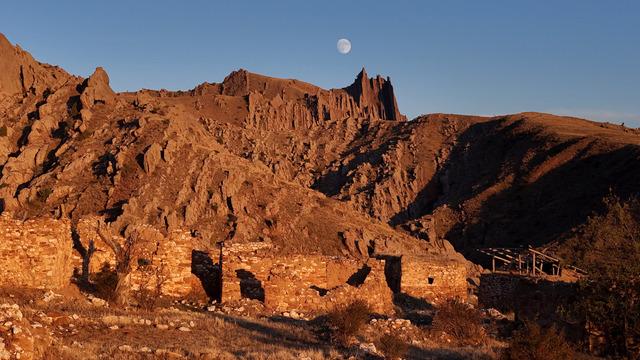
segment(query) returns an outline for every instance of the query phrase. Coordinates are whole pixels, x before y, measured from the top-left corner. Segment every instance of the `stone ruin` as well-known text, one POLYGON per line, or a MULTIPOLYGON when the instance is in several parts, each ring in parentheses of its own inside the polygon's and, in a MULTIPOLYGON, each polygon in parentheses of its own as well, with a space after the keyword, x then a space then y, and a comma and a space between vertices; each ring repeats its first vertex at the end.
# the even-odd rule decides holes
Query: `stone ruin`
POLYGON ((10 287, 23 287, 43 289, 58 289, 68 285, 73 269, 72 260, 72 244, 70 226, 69 222, 49 219, 42 219, 22 221, 14 220, 7 214, 2 214, 0 218, 0 285, 10 287))
MULTIPOLYGON (((298 310, 308 312, 319 312, 359 299, 369 302, 375 312, 386 313, 393 309, 394 293, 400 293, 434 303, 453 298, 467 298, 466 264, 456 259, 447 260, 433 256, 383 256, 359 259, 340 256, 312 255, 279 255, 271 243, 265 242, 235 244, 219 249, 208 247, 194 234, 184 231, 174 231, 164 235, 151 227, 143 226, 140 231, 144 246, 137 259, 132 259, 136 265, 131 274, 131 289, 135 290, 144 287, 153 288, 162 280, 160 290, 163 297, 182 298, 204 293, 208 299, 230 302, 243 299, 253 299, 264 303, 265 308, 275 311, 298 310), (140 269, 145 265, 160 275, 150 280, 140 269)), ((88 268, 91 273, 110 271, 116 266, 114 252, 101 241, 92 224, 95 219, 82 219, 76 227, 76 240, 75 249, 69 222, 64 220, 41 219, 22 222, 5 215, 0 218, 0 257, 1 285, 54 289, 59 289, 69 284, 72 274, 81 272, 83 261, 79 248, 95 248, 88 268)))
POLYGON ((308 312, 325 310, 336 305, 359 299, 369 303, 374 311, 386 312, 392 309, 392 293, 386 282, 384 271, 385 261, 371 258, 365 261, 321 255, 303 255, 281 256, 269 255, 270 249, 266 246, 257 251, 250 250, 252 244, 235 246, 223 253, 222 290, 222 301, 230 301, 248 298, 263 301, 266 307, 278 311, 294 309, 308 312))
POLYGON ((452 259, 434 256, 403 256, 400 265, 401 271, 399 292, 416 298, 427 299, 433 303, 440 303, 449 299, 458 298, 464 299, 467 295, 468 289, 467 282, 468 272, 467 268, 456 259, 452 259))

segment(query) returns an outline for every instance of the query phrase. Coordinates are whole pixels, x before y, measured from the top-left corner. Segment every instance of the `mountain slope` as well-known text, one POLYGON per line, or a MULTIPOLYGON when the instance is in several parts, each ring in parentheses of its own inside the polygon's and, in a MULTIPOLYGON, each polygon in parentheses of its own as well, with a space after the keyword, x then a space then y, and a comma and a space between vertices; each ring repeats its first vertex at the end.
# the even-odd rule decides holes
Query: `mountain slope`
MULTIPOLYGON (((396 230, 384 223, 355 211, 339 201, 303 186, 312 180, 304 155, 310 152, 324 153, 328 161, 339 157, 340 139, 335 139, 323 149, 318 149, 309 138, 328 127, 341 127, 345 138, 354 136, 345 124, 358 123, 363 118, 384 122, 405 121, 397 112, 393 90, 386 79, 369 79, 363 70, 356 85, 345 89, 324 90, 298 81, 269 78, 242 70, 232 73, 221 84, 203 84, 188 92, 149 91, 117 94, 111 90, 107 73, 99 67, 89 79, 67 76, 64 84, 44 82, 42 91, 4 94, 2 98, 7 104, 2 110, 2 125, 6 130, 2 150, 3 163, 0 192, 3 210, 22 218, 44 216, 67 217, 76 222, 85 217, 99 214, 122 231, 131 224, 146 223, 166 232, 179 228, 190 230, 209 246, 226 238, 233 228, 233 242, 267 241, 273 243, 281 253, 318 253, 364 257, 375 254, 432 252, 457 256, 446 243, 426 242, 396 230), (382 120, 379 116, 392 116, 395 120, 382 120)), ((6 62, 20 63, 22 55, 18 50, 2 52, 6 62)), ((5 75, 7 85, 21 75, 18 67, 5 75)))
POLYGON ((544 245, 559 241, 601 206, 601 198, 611 190, 624 198, 635 192, 640 175, 638 156, 639 132, 619 126, 545 114, 527 113, 496 117, 431 114, 408 121, 400 114, 389 78, 369 78, 364 69, 346 88, 326 90, 297 80, 277 79, 238 69, 219 83, 204 83, 189 91, 143 90, 133 93, 113 93, 107 73, 99 68, 88 80, 72 76, 55 67, 39 63, 0 37, 1 63, 7 70, 0 75, 0 117, 4 135, 0 137, 1 189, 2 209, 20 217, 51 216, 68 217, 75 221, 87 216, 100 214, 121 228, 141 221, 165 231, 177 228, 188 228, 210 243, 224 239, 232 227, 237 228, 234 241, 272 241, 285 253, 308 252, 361 256, 376 253, 434 252, 453 255, 447 240, 468 255, 481 246, 544 245), (33 82, 24 82, 24 73, 32 74, 33 82))

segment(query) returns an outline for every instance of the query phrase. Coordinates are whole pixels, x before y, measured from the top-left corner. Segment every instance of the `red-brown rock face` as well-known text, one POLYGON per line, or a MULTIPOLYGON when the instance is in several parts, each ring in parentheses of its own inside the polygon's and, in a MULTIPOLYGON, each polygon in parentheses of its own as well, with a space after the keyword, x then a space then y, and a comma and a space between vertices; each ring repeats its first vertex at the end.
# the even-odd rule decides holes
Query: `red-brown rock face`
POLYGON ((14 46, 8 41, 4 35, 0 33, 0 97, 9 95, 41 94, 48 88, 53 87, 65 80, 68 76, 65 72, 58 68, 36 62, 29 53, 23 50, 18 46, 14 46))
POLYGON ((313 85, 296 80, 278 79, 251 73, 242 69, 233 72, 220 84, 203 84, 194 90, 195 95, 219 95, 235 97, 245 97, 248 104, 248 113, 245 121, 247 126, 268 130, 283 129, 312 129, 326 122, 350 119, 385 120, 405 121, 406 117, 400 114, 390 80, 381 77, 369 78, 364 68, 358 75, 354 83, 346 88, 325 90, 313 85))
POLYGON ((345 89, 356 101, 360 109, 366 114, 371 116, 372 118, 405 121, 406 117, 400 113, 389 76, 385 79, 378 75, 374 78, 369 78, 364 67, 357 77, 354 83, 345 89))

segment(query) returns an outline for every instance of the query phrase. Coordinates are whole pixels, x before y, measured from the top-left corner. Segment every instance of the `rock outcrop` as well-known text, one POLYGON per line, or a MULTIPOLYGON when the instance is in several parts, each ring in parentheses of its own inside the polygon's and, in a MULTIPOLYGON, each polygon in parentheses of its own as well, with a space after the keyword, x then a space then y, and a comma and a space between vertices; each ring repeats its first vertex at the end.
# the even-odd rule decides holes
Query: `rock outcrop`
POLYGON ((115 101, 115 93, 110 87, 109 82, 109 78, 106 72, 102 67, 98 67, 90 77, 85 82, 80 98, 83 109, 91 109, 96 103, 111 104, 115 101))
POLYGON ((68 74, 58 68, 36 62, 29 53, 23 50, 18 46, 13 46, 4 35, 0 33, 0 97, 18 94, 24 96, 30 95, 43 94, 46 90, 61 84, 68 78, 68 74))
POLYGON ((407 118, 400 113, 398 107, 391 82, 388 76, 385 81, 380 75, 374 78, 369 78, 364 67, 357 77, 354 83, 345 89, 357 102, 358 105, 364 113, 369 115, 374 118, 403 121, 407 118))

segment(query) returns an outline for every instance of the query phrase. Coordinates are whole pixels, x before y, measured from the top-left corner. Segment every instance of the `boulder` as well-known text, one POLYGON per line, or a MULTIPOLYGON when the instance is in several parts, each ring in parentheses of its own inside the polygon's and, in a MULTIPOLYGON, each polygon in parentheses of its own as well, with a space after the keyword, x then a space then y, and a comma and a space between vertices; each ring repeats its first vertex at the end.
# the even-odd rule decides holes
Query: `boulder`
POLYGON ((158 144, 154 142, 147 150, 144 155, 144 169, 146 173, 152 173, 155 169, 158 164, 162 159, 161 152, 162 154, 162 147, 158 144))
POLYGON ((85 82, 85 86, 80 97, 81 104, 83 109, 92 109, 94 105, 99 103, 106 104, 111 104, 115 102, 115 92, 110 87, 109 82, 109 78, 106 72, 102 67, 98 67, 90 77, 85 82))

